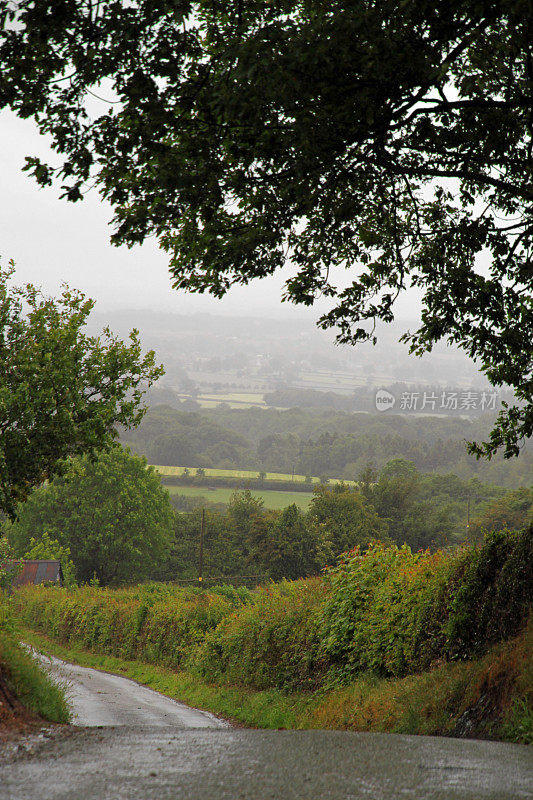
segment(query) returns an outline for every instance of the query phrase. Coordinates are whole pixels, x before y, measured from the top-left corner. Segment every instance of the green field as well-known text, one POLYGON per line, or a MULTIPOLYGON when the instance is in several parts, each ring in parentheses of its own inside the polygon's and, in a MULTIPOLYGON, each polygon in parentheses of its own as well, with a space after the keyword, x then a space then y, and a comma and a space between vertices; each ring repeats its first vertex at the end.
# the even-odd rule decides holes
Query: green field
POLYGON ((193 398, 190 395, 182 394, 177 395, 181 399, 193 399, 203 408, 213 408, 222 403, 226 404, 231 408, 246 408, 257 407, 266 408, 262 393, 208 393, 198 395, 193 398))
MULTIPOLYGON (((205 473, 206 477, 221 477, 230 478, 257 479, 259 475, 258 471, 237 470, 225 469, 205 468, 205 473)), ((305 482, 305 475, 297 475, 266 472, 266 480, 283 481, 305 482)), ((157 472, 163 476, 180 476, 184 474, 185 467, 179 466, 168 466, 152 465, 157 472)), ((196 475, 196 467, 191 467, 188 472, 192 478, 196 475)), ((314 484, 321 482, 319 477, 312 477, 310 481, 314 484)), ((356 485, 355 481, 344 481, 344 483, 351 485, 356 485)), ((341 483, 336 479, 331 479, 330 484, 341 483)))
MULTIPOLYGON (((294 504, 305 510, 307 509, 313 496, 311 492, 291 492, 262 490, 258 491, 253 490, 252 495, 263 499, 265 507, 271 509, 282 509, 289 505, 294 504)), ((217 488, 210 490, 206 487, 178 486, 166 486, 167 489, 171 495, 179 495, 191 497, 202 497, 206 500, 213 503, 221 503, 228 504, 232 495, 234 490, 230 488, 217 488)))

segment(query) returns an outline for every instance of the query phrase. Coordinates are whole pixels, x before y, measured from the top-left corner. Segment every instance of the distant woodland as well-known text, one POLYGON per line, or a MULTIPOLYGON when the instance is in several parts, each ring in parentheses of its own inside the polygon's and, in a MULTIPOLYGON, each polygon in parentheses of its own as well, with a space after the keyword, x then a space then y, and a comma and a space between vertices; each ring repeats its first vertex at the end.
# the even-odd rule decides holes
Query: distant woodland
POLYGON ((192 411, 180 410, 167 406, 151 407, 137 430, 121 432, 121 441, 154 464, 193 467, 206 467, 281 472, 352 480, 369 465, 379 470, 391 459, 401 458, 412 462, 418 471, 425 473, 452 473, 463 479, 473 478, 510 489, 528 486, 533 482, 533 446, 527 442, 519 458, 507 459, 497 456, 490 460, 477 460, 466 452, 465 440, 484 440, 490 430, 492 418, 489 414, 472 421, 465 418, 357 413, 347 413, 339 411, 295 408, 284 410, 254 408, 234 409, 222 405, 215 408, 192 411))

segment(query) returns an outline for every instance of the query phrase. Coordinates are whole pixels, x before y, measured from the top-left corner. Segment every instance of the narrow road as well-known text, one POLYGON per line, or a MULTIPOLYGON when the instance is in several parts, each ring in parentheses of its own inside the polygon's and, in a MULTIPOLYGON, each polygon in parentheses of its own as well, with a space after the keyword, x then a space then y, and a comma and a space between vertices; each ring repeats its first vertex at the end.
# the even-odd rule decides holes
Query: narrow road
POLYGON ((73 714, 73 724, 77 726, 129 726, 185 728, 214 728, 227 727, 227 723, 206 712, 193 709, 162 694, 123 677, 93 669, 67 663, 57 658, 33 652, 55 680, 66 687, 66 692, 73 714))
POLYGON ((56 677, 71 680, 70 697, 79 726, 25 738, 18 746, 0 750, 0 800, 476 800, 531 800, 533 796, 533 749, 524 746, 443 738, 327 731, 263 731, 232 728, 209 714, 190 709, 126 679, 68 665, 55 659, 48 666, 56 677), (79 727, 96 723, 101 727, 79 727))

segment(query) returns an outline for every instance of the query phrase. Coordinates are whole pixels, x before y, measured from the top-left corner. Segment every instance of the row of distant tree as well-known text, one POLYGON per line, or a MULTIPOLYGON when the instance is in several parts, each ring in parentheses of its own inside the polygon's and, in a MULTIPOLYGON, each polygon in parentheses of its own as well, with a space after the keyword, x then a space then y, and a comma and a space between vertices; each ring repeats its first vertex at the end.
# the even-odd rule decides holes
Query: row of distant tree
MULTIPOLYGON (((454 475, 429 475, 418 472, 412 463, 399 459, 389 462, 380 472, 369 466, 359 476, 359 489, 344 484, 316 486, 309 511, 305 513, 293 505, 280 512, 265 509, 262 502, 247 491, 236 493, 226 509, 212 505, 208 510, 205 554, 212 574, 233 574, 230 569, 258 570, 261 575, 275 579, 282 577, 297 577, 317 571, 341 553, 358 545, 363 547, 372 539, 407 544, 414 550, 456 545, 466 539, 480 539, 487 530, 523 527, 530 517, 533 505, 533 490, 524 488, 509 492, 499 487, 482 484, 477 479, 463 480, 454 475)), ((206 505, 202 499, 182 498, 174 495, 171 499, 180 510, 175 520, 179 532, 169 564, 171 570, 157 574, 162 579, 193 576, 197 567, 202 505, 206 505)))
MULTIPOLYGON (((532 515, 533 491, 524 488, 511 492, 473 480, 464 481, 453 475, 422 475, 411 462, 396 458, 379 471, 369 466, 359 475, 360 487, 318 485, 307 513, 292 504, 280 511, 266 510, 261 499, 247 490, 236 492, 226 508, 213 508, 206 504, 203 555, 205 576, 256 575, 260 580, 302 577, 317 572, 341 553, 357 546, 364 547, 373 539, 400 544, 407 543, 414 550, 454 545, 466 537, 480 538, 485 530, 522 527, 532 515)), ((201 507, 175 510, 156 473, 141 458, 119 447, 92 460, 83 457, 72 460, 67 471, 34 491, 13 523, 4 522, 4 530, 14 557, 61 558, 68 580, 83 582, 95 580, 103 585, 135 582, 151 578, 170 581, 198 576, 201 518, 201 507)))
POLYGON ((204 409, 201 413, 177 410, 165 405, 149 409, 139 428, 123 432, 121 440, 146 457, 152 464, 237 469, 300 474, 352 480, 370 461, 381 467, 391 459, 400 457, 410 461, 422 472, 453 472, 465 478, 478 476, 482 480, 512 488, 526 484, 527 476, 533 472, 533 450, 526 445, 518 459, 506 460, 498 456, 489 461, 479 461, 465 451, 465 439, 483 440, 492 424, 489 419, 474 421, 456 418, 404 416, 381 414, 348 414, 296 408, 285 411, 270 409, 204 409))

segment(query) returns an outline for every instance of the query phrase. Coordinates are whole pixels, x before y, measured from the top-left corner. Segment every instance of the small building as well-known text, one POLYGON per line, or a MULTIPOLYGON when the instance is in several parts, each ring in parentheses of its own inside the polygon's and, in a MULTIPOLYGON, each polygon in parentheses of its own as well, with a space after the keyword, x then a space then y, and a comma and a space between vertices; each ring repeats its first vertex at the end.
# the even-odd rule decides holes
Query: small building
POLYGON ((63 587, 63 574, 61 564, 59 560, 22 560, 12 562, 14 567, 22 565, 22 570, 12 580, 11 588, 15 589, 25 585, 35 585, 45 583, 54 583, 63 587))

